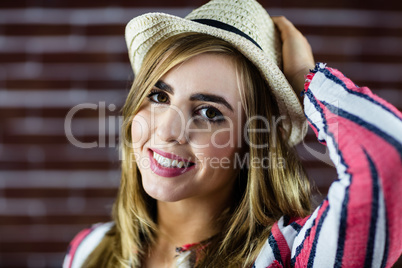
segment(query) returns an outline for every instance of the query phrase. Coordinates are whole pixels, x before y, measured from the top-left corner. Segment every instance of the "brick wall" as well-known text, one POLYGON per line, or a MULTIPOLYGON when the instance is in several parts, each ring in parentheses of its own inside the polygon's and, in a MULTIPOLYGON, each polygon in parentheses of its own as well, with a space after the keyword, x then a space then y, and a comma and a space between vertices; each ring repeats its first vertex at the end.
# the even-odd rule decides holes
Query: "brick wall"
MULTIPOLYGON (((134 16, 150 11, 160 11, 183 16, 205 1, 131 1, 123 0, 110 2, 89 0, 73 1, 28 0, 24 1, 5 0, 0 2, 0 267, 60 267, 68 243, 77 232, 92 223, 110 220, 110 210, 119 182, 119 156, 116 147, 119 131, 119 112, 133 78, 128 60, 123 34, 125 24, 134 16), (91 143, 95 148, 80 149, 71 143, 76 142, 91 143), (75 105, 82 105, 70 122, 65 120, 75 105), (72 133, 66 134, 65 123, 71 123, 72 133)), ((393 1, 380 5, 373 1, 318 1, 274 0, 261 2, 269 9, 271 15, 284 14, 293 21, 311 42, 317 61, 328 62, 330 66, 339 68, 359 85, 364 84, 402 110, 402 2, 393 1)), ((330 183, 337 177, 334 168, 310 154, 308 149, 325 153, 325 148, 317 143, 313 133, 309 133, 303 146, 298 147, 305 167, 321 193, 325 195, 330 183)), ((317 193, 315 198, 320 201, 322 197, 317 193)))

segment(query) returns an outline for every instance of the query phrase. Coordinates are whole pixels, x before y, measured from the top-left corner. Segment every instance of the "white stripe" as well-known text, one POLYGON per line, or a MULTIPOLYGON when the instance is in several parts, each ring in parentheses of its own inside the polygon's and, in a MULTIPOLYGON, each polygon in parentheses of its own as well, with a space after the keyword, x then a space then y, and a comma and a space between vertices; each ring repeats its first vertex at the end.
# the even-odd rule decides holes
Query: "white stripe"
MULTIPOLYGON (((339 165, 340 163, 340 157, 337 153, 337 151, 334 145, 335 143, 331 136, 327 136, 327 134, 324 128, 323 115, 314 105, 306 95, 304 98, 304 107, 305 113, 308 118, 317 128, 318 133, 317 138, 320 140, 325 140, 327 145, 327 149, 329 153, 329 156, 333 164, 337 168, 338 174, 342 174, 345 172, 345 168, 339 165)), ((327 152, 323 153, 314 150, 308 147, 303 145, 306 150, 311 154, 319 159, 322 157, 327 157, 327 152)), ((319 86, 322 84, 318 83, 312 84, 311 82, 310 88, 316 84, 319 86)), ((325 158, 322 158, 321 161, 325 162, 325 158)), ((335 122, 330 124, 336 124, 335 122)), ((313 81, 316 79, 314 77, 313 81)))
POLYGON ((317 109, 307 96, 305 96, 304 99, 304 111, 307 117, 310 121, 312 123, 316 126, 318 133, 317 139, 321 140, 325 140, 327 134, 323 131, 324 127, 323 120, 321 112, 317 110, 317 109))
POLYGON ((269 245, 268 238, 255 261, 255 268, 265 268, 269 266, 275 260, 273 252, 271 246, 269 245))
POLYGON ((74 256, 73 262, 71 268, 81 268, 86 259, 99 244, 103 238, 107 231, 109 231, 114 224, 113 222, 108 222, 110 223, 107 223, 96 225, 95 229, 86 237, 85 238, 78 247, 76 252, 74 256))
POLYGON ((392 114, 380 106, 362 97, 349 93, 341 86, 332 81, 328 80, 323 73, 317 72, 315 75, 313 80, 310 85, 310 88, 317 99, 324 101, 358 117, 364 121, 380 129, 401 143, 402 143, 402 136, 397 134, 402 133, 402 125, 401 120, 397 118, 392 114), (324 86, 322 85, 323 81, 326 81, 324 86))
POLYGON ((190 263, 190 259, 191 251, 187 251, 179 253, 177 257, 175 257, 176 259, 176 268, 191 268, 190 263))
POLYGON ((280 231, 284 237, 287 243, 289 249, 291 249, 294 243, 294 240, 297 234, 297 231, 290 225, 284 226, 284 217, 281 217, 279 221, 278 222, 278 227, 280 231))
MULTIPOLYGON (((329 153, 330 158, 337 170, 338 178, 340 179, 347 178, 342 183, 349 186, 350 180, 349 175, 346 171, 347 167, 341 163, 341 157, 338 153, 337 144, 332 135, 336 137, 339 136, 338 133, 333 133, 338 129, 336 125, 338 122, 332 122, 326 126, 327 128, 331 125, 332 130, 331 135, 327 134, 324 128, 324 124, 321 120, 323 115, 318 111, 312 115, 308 113, 313 109, 306 110, 307 117, 312 117, 314 121, 313 121, 319 129, 318 130, 318 139, 325 139, 326 143, 329 153)), ((331 91, 328 85, 321 84, 329 82, 326 80, 319 82, 314 78, 309 88, 311 89, 317 87, 328 88, 328 91, 331 91)), ((309 102, 307 97, 305 97, 305 107, 315 106, 309 102)), ((331 117, 336 115, 328 115, 327 120, 331 118, 331 117)), ((337 102, 337 100, 330 102, 330 104, 334 105, 334 102, 337 102)))
POLYGON ((379 205, 376 225, 375 242, 374 250, 373 259, 371 266, 372 267, 380 267, 383 258, 385 245, 386 241, 386 223, 387 225, 386 218, 387 218, 385 206, 385 202, 383 192, 383 188, 381 184, 381 180, 379 180, 380 185, 379 194, 378 205, 379 205))
POLYGON ((336 251, 338 243, 340 218, 342 207, 343 200, 345 196, 345 185, 339 181, 337 181, 331 184, 328 195, 329 208, 325 219, 321 227, 320 234, 318 238, 314 261, 314 267, 333 267, 336 255, 336 251))
MULTIPOLYGON (((340 165, 341 161, 340 157, 337 153, 336 147, 335 145, 336 143, 331 136, 328 136, 324 128, 323 116, 311 102, 307 95, 304 99, 304 106, 306 115, 312 123, 314 123, 317 128, 318 133, 317 138, 320 140, 325 140, 328 148, 330 158, 333 164, 337 167, 337 171, 339 175, 340 179, 346 171, 346 167, 340 165)), ((316 82, 320 79, 317 79, 314 77, 313 81, 310 84, 309 88, 316 87, 322 87, 327 88, 327 85, 322 85, 323 81, 325 84, 326 80, 316 82)), ((336 131, 337 127, 332 125, 333 124, 337 124, 336 122, 331 124, 334 129, 336 131)), ((317 152, 317 156, 322 156, 323 154, 317 152)), ((331 133, 334 134, 337 136, 337 133, 331 133)), ((329 119, 331 115, 330 116, 326 119, 329 119)))
MULTIPOLYGON (((341 164, 341 158, 337 150, 336 145, 336 141, 333 140, 332 136, 328 136, 324 127, 323 116, 311 102, 308 97, 304 97, 304 101, 305 113, 311 122, 315 124, 317 128, 318 134, 317 136, 319 140, 325 140, 329 153, 330 158, 337 170, 338 175, 339 179, 349 176, 346 172, 346 167, 341 164)), ((309 87, 312 91, 316 99, 317 97, 314 92, 320 89, 319 88, 329 89, 325 91, 332 92, 329 83, 333 83, 322 77, 317 77, 316 79, 317 73, 311 82, 309 87), (318 87, 318 89, 316 90, 315 87, 318 87)), ((336 125, 333 125, 338 123, 336 122, 330 122, 332 130, 331 135, 338 136, 338 133, 332 133, 338 129, 336 125)), ((338 101, 339 100, 336 99, 328 101, 332 105, 337 105, 338 101)), ((331 118, 331 117, 336 115, 328 115, 327 120, 331 118)), ((344 183, 349 184, 349 180, 342 182, 344 183)), ((329 125, 326 126, 329 127, 329 125)))
POLYGON ((70 255, 66 255, 63 261, 63 265, 62 268, 70 268, 69 265, 71 262, 71 257, 70 255))

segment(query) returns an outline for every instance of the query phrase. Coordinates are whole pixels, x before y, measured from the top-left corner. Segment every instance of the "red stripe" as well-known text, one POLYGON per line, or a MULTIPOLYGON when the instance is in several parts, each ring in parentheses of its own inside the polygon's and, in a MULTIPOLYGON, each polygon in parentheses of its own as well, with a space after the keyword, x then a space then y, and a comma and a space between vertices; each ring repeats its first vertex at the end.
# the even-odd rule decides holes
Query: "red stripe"
POLYGON ((309 218, 310 217, 306 217, 304 218, 299 218, 291 219, 290 222, 294 222, 293 221, 301 226, 304 226, 306 222, 309 218))
POLYGON ((71 242, 70 245, 70 250, 68 254, 70 258, 70 263, 68 264, 68 268, 71 268, 73 261, 74 257, 78 247, 81 243, 93 229, 92 228, 88 228, 81 231, 77 234, 71 242))
POLYGON ((283 266, 276 260, 275 260, 266 268, 283 268, 283 266))
POLYGON ((283 262, 284 267, 288 267, 290 266, 290 262, 291 254, 289 247, 285 238, 280 230, 278 226, 278 225, 277 221, 273 226, 271 232, 278 246, 278 248, 280 252, 281 258, 283 262))

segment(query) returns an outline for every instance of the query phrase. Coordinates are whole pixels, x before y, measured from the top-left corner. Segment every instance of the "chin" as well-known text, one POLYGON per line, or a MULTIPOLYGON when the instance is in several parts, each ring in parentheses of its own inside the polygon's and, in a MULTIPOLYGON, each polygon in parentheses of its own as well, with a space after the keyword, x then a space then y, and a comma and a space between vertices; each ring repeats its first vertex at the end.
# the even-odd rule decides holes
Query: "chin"
POLYGON ((188 194, 177 188, 180 188, 178 187, 167 187, 162 185, 162 183, 157 183, 149 185, 148 186, 147 182, 143 181, 143 186, 145 191, 149 196, 158 201, 165 202, 176 202, 185 199, 189 197, 188 194))
POLYGON ((145 191, 149 196, 158 201, 165 202, 177 202, 182 200, 186 198, 185 197, 179 194, 165 193, 157 192, 159 193, 154 193, 153 191, 149 191, 145 190, 145 191))

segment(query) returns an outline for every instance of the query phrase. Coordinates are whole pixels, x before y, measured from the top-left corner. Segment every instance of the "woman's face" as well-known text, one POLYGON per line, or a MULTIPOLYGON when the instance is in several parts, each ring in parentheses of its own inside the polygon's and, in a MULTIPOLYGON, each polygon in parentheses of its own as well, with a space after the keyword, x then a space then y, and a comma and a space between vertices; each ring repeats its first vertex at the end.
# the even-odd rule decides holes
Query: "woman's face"
POLYGON ((172 69, 158 81, 133 119, 132 126, 132 135, 134 156, 142 176, 143 187, 150 196, 160 201, 171 202, 192 198, 206 198, 210 201, 230 195, 240 166, 243 160, 240 154, 242 142, 243 125, 245 116, 241 104, 236 74, 233 60, 228 56, 206 53, 194 57, 188 60, 172 69))

